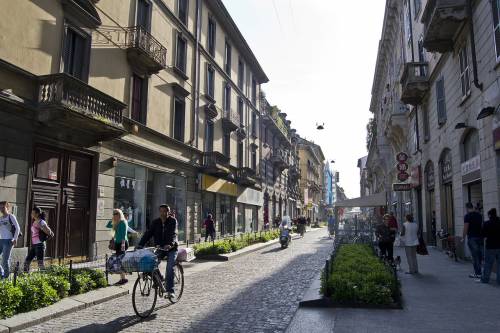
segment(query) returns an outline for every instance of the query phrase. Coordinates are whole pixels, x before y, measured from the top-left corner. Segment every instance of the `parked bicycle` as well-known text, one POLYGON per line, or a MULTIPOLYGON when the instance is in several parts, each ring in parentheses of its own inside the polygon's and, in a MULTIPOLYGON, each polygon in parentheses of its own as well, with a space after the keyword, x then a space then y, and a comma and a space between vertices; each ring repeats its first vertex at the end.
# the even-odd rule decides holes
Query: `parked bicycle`
POLYGON ((138 276, 134 284, 132 295, 132 301, 134 310, 137 315, 142 318, 148 317, 154 310, 158 296, 161 298, 167 298, 173 304, 179 301, 182 296, 184 288, 184 274, 181 262, 177 260, 174 266, 174 288, 177 295, 175 299, 167 297, 166 282, 159 269, 159 265, 161 261, 159 258, 159 254, 163 252, 167 252, 169 251, 158 248, 147 248, 150 250, 156 255, 156 265, 152 271, 138 272, 138 276))

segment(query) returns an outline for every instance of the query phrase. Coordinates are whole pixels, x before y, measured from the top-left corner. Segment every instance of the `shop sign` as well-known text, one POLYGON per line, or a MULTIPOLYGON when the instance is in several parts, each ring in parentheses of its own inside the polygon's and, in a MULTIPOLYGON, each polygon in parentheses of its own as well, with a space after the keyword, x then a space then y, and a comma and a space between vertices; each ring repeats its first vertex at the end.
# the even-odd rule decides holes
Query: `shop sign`
POLYGON ((493 119, 493 141, 495 149, 496 150, 500 150, 500 104, 496 109, 493 119))
POLYGON ((203 175, 202 182, 202 190, 210 192, 218 193, 236 197, 238 196, 238 190, 236 184, 222 179, 207 175, 203 175))
POLYGON ((428 190, 430 190, 434 189, 435 183, 435 181, 434 168, 432 163, 426 167, 426 186, 428 190))
POLYGON ((476 171, 480 170, 480 156, 478 155, 462 163, 461 167, 462 175, 463 176, 464 176, 473 172, 476 171))
POLYGON ((419 187, 421 184, 421 168, 420 166, 416 166, 411 169, 410 179, 410 183, 413 189, 414 188, 419 187))
POLYGON ((411 184, 409 183, 393 183, 393 191, 395 192, 406 191, 410 191, 411 189, 411 184))
POLYGON ((399 172, 397 176, 398 180, 403 182, 407 180, 411 176, 406 172, 399 172))
POLYGON ((400 163, 406 162, 408 159, 408 155, 404 152, 399 152, 396 156, 396 161, 400 163))
POLYGON ((96 214, 98 218, 103 218, 105 215, 105 200, 103 199, 97 199, 97 214, 96 214))
POLYGON ((451 154, 448 150, 445 155, 440 162, 441 178, 442 183, 447 183, 452 181, 453 172, 452 167, 451 154))

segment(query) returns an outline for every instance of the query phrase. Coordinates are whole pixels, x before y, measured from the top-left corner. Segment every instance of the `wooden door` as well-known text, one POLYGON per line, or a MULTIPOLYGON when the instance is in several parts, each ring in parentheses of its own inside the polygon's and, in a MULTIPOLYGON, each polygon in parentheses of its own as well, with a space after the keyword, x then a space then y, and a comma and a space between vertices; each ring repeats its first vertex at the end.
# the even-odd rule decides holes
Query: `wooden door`
POLYGON ((61 257, 78 257, 87 256, 88 252, 90 206, 90 191, 92 164, 92 156, 70 152, 50 147, 43 146, 35 148, 34 170, 32 182, 32 194, 31 207, 38 206, 46 213, 49 226, 56 236, 47 243, 46 256, 54 258, 61 257))

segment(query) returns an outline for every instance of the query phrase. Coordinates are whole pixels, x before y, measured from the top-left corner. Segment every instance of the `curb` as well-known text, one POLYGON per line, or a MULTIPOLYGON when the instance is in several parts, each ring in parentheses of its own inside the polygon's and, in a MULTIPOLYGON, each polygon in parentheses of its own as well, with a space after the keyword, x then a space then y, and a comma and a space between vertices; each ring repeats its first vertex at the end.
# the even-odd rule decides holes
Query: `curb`
POLYGON ((8 333, 18 331, 44 322, 83 309, 129 294, 129 290, 115 286, 112 286, 95 290, 83 294, 67 297, 54 304, 47 307, 36 310, 30 312, 17 314, 10 318, 0 320, 0 333, 8 333))
POLYGON ((195 257, 200 260, 207 261, 228 261, 234 259, 243 255, 251 253, 270 246, 279 243, 279 239, 275 239, 265 243, 255 244, 234 252, 226 254, 220 254, 200 256, 195 257))
MULTIPOLYGON (((226 254, 217 254, 213 255, 197 256, 196 259, 207 261, 227 261, 241 256, 247 254, 254 252, 272 245, 279 243, 279 238, 272 240, 265 243, 259 243, 251 245, 238 251, 226 254)), ((324 226, 319 228, 310 229, 306 232, 313 232, 323 230, 324 226)), ((297 238, 292 236, 292 240, 296 240, 300 238, 297 238)), ((293 235, 297 236, 296 234, 293 235)))

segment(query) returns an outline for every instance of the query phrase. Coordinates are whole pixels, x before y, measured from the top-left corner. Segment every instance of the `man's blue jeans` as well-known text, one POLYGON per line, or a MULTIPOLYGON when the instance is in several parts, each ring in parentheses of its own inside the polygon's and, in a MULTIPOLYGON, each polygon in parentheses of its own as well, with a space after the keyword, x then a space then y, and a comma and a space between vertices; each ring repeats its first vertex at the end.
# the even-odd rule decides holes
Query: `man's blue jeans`
POLYGON ((486 249, 485 255, 485 259, 484 270, 481 278, 481 282, 485 283, 489 283, 490 276, 492 269, 492 267, 496 259, 497 265, 497 282, 500 286, 500 249, 486 249))
POLYGON ((10 273, 10 259, 12 247, 13 247, 11 239, 0 239, 0 255, 2 255, 2 259, 0 267, 0 278, 8 278, 10 273))
POLYGON ((166 283, 166 288, 167 292, 174 292, 174 266, 175 264, 178 251, 176 249, 168 252, 166 256, 167 256, 167 263, 165 275, 166 283))
POLYGON ((476 275, 480 276, 482 272, 481 265, 483 250, 483 245, 484 243, 482 238, 476 237, 468 237, 468 246, 472 257, 474 269, 476 275))

